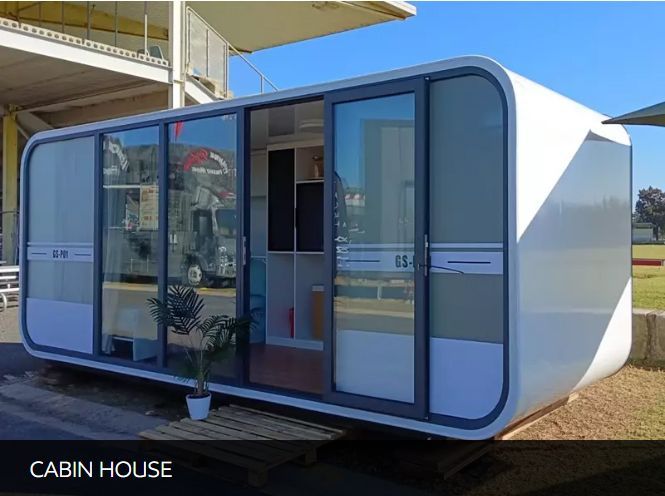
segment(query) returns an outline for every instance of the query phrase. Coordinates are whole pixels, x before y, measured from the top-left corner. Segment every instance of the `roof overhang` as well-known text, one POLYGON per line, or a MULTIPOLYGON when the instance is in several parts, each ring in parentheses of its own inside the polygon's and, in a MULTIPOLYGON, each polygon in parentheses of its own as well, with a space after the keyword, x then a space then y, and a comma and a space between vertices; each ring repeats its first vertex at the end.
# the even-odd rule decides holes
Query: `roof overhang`
POLYGON ((416 14, 416 8, 407 2, 397 1, 305 1, 301 2, 289 1, 276 1, 243 2, 239 1, 215 2, 194 1, 187 3, 239 51, 250 52, 341 32, 394 20, 403 20, 416 14))
MULTIPOLYGON (((260 1, 256 2, 236 1, 187 1, 186 5, 195 11, 239 51, 250 52, 395 20, 403 20, 416 14, 416 8, 407 2, 401 1, 260 1)), ((135 2, 75 2, 0 2, 0 15, 33 23, 59 31, 63 17, 69 32, 84 36, 88 23, 100 38, 106 35, 109 39, 102 42, 110 43, 114 30, 118 30, 118 39, 130 44, 134 38, 142 38, 144 33, 144 15, 148 20, 147 30, 151 40, 167 41, 168 37, 169 17, 169 1, 135 2)))
POLYGON ((604 121, 603 124, 641 125, 665 126, 665 102, 657 104, 604 121))
MULTIPOLYGON (((101 66, 88 65, 83 61, 77 62, 49 56, 38 53, 14 49, 0 44, 0 69, 3 75, 0 79, 0 105, 10 105, 28 110, 36 110, 55 103, 62 105, 68 101, 94 95, 103 95, 138 87, 167 87, 168 79, 140 77, 124 71, 106 69, 101 66)), ((134 62, 134 67, 138 75, 144 67, 134 62)), ((91 53, 81 53, 81 56, 91 58, 91 53)), ((164 72, 168 76, 168 68, 158 68, 164 72)), ((108 56, 108 62, 118 62, 108 56)))
POLYGON ((0 69, 2 73, 0 80, 0 104, 29 109, 92 95, 155 84, 168 85, 170 78, 170 67, 160 59, 159 64, 143 60, 124 50, 98 46, 94 43, 82 42, 79 38, 3 19, 0 26, 0 69))

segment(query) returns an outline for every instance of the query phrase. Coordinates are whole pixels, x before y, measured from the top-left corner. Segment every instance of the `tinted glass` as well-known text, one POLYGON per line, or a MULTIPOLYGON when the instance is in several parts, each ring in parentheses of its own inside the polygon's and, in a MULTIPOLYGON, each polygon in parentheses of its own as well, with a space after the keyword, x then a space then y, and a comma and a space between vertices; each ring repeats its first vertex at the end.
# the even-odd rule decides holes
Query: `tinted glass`
POLYGON ((155 362, 158 353, 156 324, 151 320, 146 299, 157 296, 158 230, 158 127, 150 127, 103 135, 103 181, 102 204, 103 213, 102 236, 102 353, 139 362, 155 362))
POLYGON ((92 304, 92 272, 93 208, 94 156, 94 138, 87 137, 38 145, 30 155, 28 193, 31 202, 28 211, 28 297, 33 298, 78 303, 92 304))
POLYGON ((335 218, 334 233, 336 256, 336 272, 334 293, 335 387, 337 391, 412 403, 414 399, 414 287, 413 246, 415 231, 414 192, 415 178, 415 96, 410 93, 400 95, 336 104, 334 108, 335 131, 335 218))
MULTIPOLYGON (((168 253, 168 284, 177 284, 196 288, 205 301, 204 315, 219 315, 236 316, 236 242, 238 231, 236 210, 237 148, 236 114, 172 123, 169 128, 168 162, 169 166, 168 253)), ((182 336, 169 332, 167 338, 168 366, 177 370, 189 351, 200 346, 198 336, 182 336)), ((229 349, 225 358, 214 365, 214 374, 224 376, 234 375, 234 351, 229 349)))

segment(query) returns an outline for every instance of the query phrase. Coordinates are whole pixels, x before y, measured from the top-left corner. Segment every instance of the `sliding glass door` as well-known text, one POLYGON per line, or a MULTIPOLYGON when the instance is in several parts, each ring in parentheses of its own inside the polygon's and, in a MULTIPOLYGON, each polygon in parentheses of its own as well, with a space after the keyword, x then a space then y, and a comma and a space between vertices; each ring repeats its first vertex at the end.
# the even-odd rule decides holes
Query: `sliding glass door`
POLYGON ((102 136, 101 253, 101 328, 100 351, 102 355, 154 366, 158 363, 159 349, 158 327, 151 317, 146 303, 148 299, 157 296, 159 248, 158 235, 159 220, 158 215, 159 170, 158 163, 159 136, 158 125, 106 133, 102 136))
POLYGON ((326 219, 332 219, 332 228, 327 231, 326 241, 329 276, 328 331, 326 346, 329 356, 327 399, 338 404, 421 418, 426 415, 426 339, 424 321, 425 264, 424 239, 425 160, 424 125, 424 81, 417 80, 370 87, 335 93, 326 98, 326 164, 327 208, 326 219))
MULTIPOLYGON (((243 311, 239 310, 238 279, 242 275, 243 257, 239 250, 241 227, 239 223, 241 204, 238 200, 239 187, 238 119, 235 113, 169 123, 167 133, 168 140, 167 155, 168 166, 167 279, 169 285, 179 285, 194 288, 205 302, 205 315, 223 315, 234 317, 243 311)), ((178 370, 189 353, 201 346, 199 336, 186 336, 169 333, 166 340, 166 364, 170 369, 178 370)), ((213 382, 224 382, 236 377, 236 354, 228 353, 226 357, 213 365, 213 382)))
MULTIPOLYGON (((98 353, 110 359, 128 360, 146 368, 166 368, 176 371, 181 370, 186 355, 201 347, 200 337, 177 335, 158 325, 151 318, 147 301, 152 297, 166 298, 168 286, 177 285, 195 288, 205 301, 204 317, 212 314, 233 317, 244 313, 242 291, 244 279, 242 185, 243 138, 239 132, 239 114, 234 111, 226 114, 155 123, 149 126, 111 131, 100 136, 100 247, 99 310, 98 353)), ((233 382, 240 379, 241 345, 214 367, 212 380, 216 382, 233 382)))

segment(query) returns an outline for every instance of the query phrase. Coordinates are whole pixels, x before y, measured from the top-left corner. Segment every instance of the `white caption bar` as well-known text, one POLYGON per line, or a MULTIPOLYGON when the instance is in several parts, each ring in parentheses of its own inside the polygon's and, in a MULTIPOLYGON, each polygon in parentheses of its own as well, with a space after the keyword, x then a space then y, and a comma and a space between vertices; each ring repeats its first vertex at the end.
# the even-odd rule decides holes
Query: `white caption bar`
POLYGON ((40 243, 35 245, 29 245, 27 249, 27 260, 32 261, 75 262, 87 262, 89 263, 93 261, 93 249, 92 244, 53 243, 53 244, 40 243))
POLYGON ((503 274, 503 252, 449 252, 431 252, 430 257, 431 273, 452 273, 461 272, 465 274, 475 274, 498 275, 503 274))
MULTIPOLYGON (((430 254, 430 269, 432 273, 440 274, 449 273, 499 275, 503 274, 503 251, 492 252, 446 251, 444 252, 434 252, 430 254)), ((346 252, 337 252, 337 270, 343 271, 392 272, 414 272, 414 251, 399 251, 392 250, 376 251, 364 251, 351 249, 346 252)))

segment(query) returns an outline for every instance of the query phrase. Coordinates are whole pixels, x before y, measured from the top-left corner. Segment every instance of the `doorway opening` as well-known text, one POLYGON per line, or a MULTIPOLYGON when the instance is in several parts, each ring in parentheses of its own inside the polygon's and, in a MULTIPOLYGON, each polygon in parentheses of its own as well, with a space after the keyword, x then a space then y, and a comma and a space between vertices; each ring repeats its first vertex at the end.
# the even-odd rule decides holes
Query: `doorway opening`
POLYGON ((324 167, 323 100, 253 110, 250 114, 251 135, 250 140, 250 311, 253 321, 250 339, 249 366, 249 381, 254 384, 285 389, 307 394, 321 395, 323 391, 324 363, 323 341, 324 331, 324 258, 323 245, 324 167))

